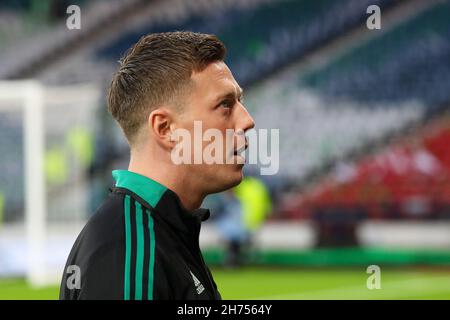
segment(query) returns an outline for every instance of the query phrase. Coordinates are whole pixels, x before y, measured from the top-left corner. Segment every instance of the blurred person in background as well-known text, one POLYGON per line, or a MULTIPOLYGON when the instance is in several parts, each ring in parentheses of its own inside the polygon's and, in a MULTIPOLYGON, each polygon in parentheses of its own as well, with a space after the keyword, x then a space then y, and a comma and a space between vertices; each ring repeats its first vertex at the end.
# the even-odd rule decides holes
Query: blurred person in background
POLYGON ((221 212, 216 221, 220 233, 226 245, 226 255, 225 266, 230 267, 238 267, 248 262, 245 258, 249 256, 245 254, 252 245, 252 240, 254 235, 265 221, 272 209, 272 201, 268 190, 262 181, 254 177, 249 176, 244 178, 241 184, 231 190, 229 190, 223 194, 223 206, 221 212))

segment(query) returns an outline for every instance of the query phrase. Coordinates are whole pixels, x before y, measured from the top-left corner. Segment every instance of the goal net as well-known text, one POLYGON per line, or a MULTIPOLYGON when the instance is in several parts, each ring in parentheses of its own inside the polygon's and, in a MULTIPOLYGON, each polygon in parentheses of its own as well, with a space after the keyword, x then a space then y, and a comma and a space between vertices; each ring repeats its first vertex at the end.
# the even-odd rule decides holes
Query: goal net
POLYGON ((101 103, 101 91, 96 85, 88 84, 59 87, 47 87, 37 81, 0 81, 0 258, 0 276, 25 276, 31 285, 37 286, 57 283, 62 275, 66 258, 77 235, 88 217, 90 210, 90 196, 89 169, 94 153, 94 141, 93 136, 97 111, 101 103))

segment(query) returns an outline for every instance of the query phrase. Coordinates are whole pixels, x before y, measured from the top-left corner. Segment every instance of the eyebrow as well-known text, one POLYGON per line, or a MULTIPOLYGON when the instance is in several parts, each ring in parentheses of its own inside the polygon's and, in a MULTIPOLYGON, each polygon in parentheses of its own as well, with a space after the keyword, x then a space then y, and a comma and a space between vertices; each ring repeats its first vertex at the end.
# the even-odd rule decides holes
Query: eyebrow
POLYGON ((236 99, 234 98, 242 99, 243 95, 243 91, 244 92, 242 88, 238 87, 238 89, 237 96, 235 91, 230 91, 224 94, 219 95, 215 100, 218 101, 220 101, 227 98, 236 99))

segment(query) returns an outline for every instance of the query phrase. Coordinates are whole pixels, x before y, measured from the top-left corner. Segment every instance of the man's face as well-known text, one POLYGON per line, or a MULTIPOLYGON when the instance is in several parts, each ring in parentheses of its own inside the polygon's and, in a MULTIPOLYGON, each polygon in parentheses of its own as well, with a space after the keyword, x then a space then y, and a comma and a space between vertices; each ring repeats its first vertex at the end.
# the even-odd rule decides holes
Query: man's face
POLYGON ((222 191, 239 184, 243 176, 242 170, 244 165, 244 159, 235 153, 246 147, 245 131, 254 127, 254 121, 241 102, 242 90, 234 78, 231 72, 224 62, 216 62, 208 65, 203 71, 195 73, 190 77, 193 82, 192 90, 186 96, 186 101, 180 101, 184 106, 177 120, 177 127, 188 130, 192 138, 192 156, 196 151, 202 160, 201 164, 194 164, 184 165, 190 177, 200 183, 205 193, 213 193, 222 191), (198 126, 201 121, 202 134, 209 129, 216 129, 216 133, 220 132, 223 143, 218 154, 211 149, 214 138, 209 141, 203 141, 199 148, 195 148, 194 133, 194 121, 198 121, 196 134, 198 134, 198 126), (205 163, 203 156, 211 155, 222 158, 220 163, 205 163), (233 130, 234 134, 228 138, 229 143, 227 143, 227 129, 233 130))

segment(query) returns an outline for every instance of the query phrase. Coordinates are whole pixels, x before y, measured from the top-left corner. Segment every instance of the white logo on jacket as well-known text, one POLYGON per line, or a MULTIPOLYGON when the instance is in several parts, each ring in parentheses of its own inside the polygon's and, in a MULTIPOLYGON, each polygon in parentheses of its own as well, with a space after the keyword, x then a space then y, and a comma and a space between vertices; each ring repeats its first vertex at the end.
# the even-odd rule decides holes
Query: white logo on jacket
POLYGON ((204 287, 198 279, 192 272, 191 270, 190 273, 193 279, 194 283, 195 286, 198 294, 201 294, 205 289, 204 287))

